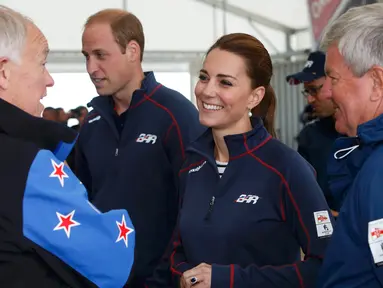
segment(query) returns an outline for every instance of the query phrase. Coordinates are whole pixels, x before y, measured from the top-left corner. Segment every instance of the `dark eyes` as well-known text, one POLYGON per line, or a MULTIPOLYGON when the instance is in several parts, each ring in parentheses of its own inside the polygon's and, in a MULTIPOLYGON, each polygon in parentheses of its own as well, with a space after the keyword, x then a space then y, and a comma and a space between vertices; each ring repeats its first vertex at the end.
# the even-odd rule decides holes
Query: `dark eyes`
MULTIPOLYGON (((233 86, 233 85, 230 81, 223 79, 221 79, 220 82, 221 85, 226 86, 233 86)), ((205 82, 209 81, 209 80, 208 76, 201 74, 199 76, 200 81, 205 82)))
POLYGON ((233 86, 232 83, 226 80, 221 80, 221 84, 222 84, 226 86, 233 86))
POLYGON ((95 54, 98 59, 104 59, 105 55, 104 53, 98 52, 95 54))
MULTIPOLYGON (((97 52, 93 54, 95 55, 97 59, 101 60, 105 59, 106 54, 101 52, 97 52)), ((85 59, 88 60, 89 60, 90 56, 88 55, 86 55, 84 54, 85 59)))
POLYGON ((199 78, 201 81, 206 81, 207 80, 207 76, 202 74, 201 75, 200 73, 199 78))

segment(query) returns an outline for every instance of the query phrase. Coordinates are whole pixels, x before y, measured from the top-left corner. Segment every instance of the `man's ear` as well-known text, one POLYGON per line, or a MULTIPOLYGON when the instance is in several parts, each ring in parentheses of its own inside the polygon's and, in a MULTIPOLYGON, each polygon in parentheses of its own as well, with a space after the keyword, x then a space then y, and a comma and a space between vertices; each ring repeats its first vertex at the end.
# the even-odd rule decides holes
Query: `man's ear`
POLYGON ((7 90, 9 85, 10 75, 10 63, 8 59, 9 58, 1 57, 0 58, 0 89, 5 90, 7 90))
POLYGON ((370 75, 373 82, 373 92, 376 92, 371 94, 371 101, 377 101, 383 98, 383 67, 379 66, 373 66, 370 70, 370 75))
POLYGON ((141 58, 141 49, 139 45, 135 40, 132 40, 127 44, 125 52, 128 58, 129 62, 132 62, 141 61, 140 56, 141 58))
POLYGON ((252 92, 249 98, 248 105, 249 110, 250 110, 259 105, 259 103, 263 100, 265 93, 265 87, 261 86, 256 88, 252 91, 252 92))

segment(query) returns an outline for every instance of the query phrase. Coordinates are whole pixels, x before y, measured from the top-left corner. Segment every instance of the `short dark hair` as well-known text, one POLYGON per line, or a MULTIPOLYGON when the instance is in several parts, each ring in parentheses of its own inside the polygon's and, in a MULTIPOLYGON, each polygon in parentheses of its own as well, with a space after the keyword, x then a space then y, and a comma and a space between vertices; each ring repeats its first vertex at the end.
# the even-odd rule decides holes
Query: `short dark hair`
POLYGON ((124 10, 120 9, 106 9, 98 12, 90 16, 85 23, 85 27, 86 27, 94 23, 100 23, 104 22, 110 24, 114 38, 119 45, 123 54, 125 50, 129 42, 133 40, 137 42, 140 47, 140 59, 142 62, 144 53, 145 39, 142 25, 139 19, 133 14, 124 10))

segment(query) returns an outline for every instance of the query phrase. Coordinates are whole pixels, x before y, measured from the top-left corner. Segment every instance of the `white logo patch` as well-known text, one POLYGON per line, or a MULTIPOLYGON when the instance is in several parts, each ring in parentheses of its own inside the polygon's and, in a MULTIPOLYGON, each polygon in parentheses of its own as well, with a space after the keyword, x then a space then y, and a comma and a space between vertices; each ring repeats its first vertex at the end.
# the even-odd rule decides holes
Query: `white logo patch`
POLYGON ((201 165, 197 166, 197 167, 190 170, 189 171, 188 173, 191 174, 189 173, 198 172, 206 163, 206 161, 204 161, 201 165))
POLYGON ((305 64, 304 68, 309 68, 315 63, 312 61, 307 61, 305 64))
POLYGON ((251 204, 249 203, 256 204, 260 197, 256 195, 249 195, 243 194, 234 202, 239 203, 244 203, 251 204))
POLYGON ((140 143, 144 143, 143 142, 148 144, 149 143, 155 144, 157 139, 157 136, 156 135, 141 133, 137 139, 136 142, 140 143))
POLYGON ((331 236, 333 232, 333 228, 332 224, 330 220, 329 214, 327 210, 322 210, 324 211, 320 211, 314 212, 314 216, 317 232, 317 234, 319 238, 327 237, 331 236))
POLYGON ((94 118, 89 120, 88 123, 92 123, 101 119, 101 117, 99 114, 98 116, 94 118))
POLYGON ((373 256, 374 262, 375 264, 379 265, 379 266, 383 264, 383 219, 377 219, 379 220, 372 221, 368 223, 368 240, 370 249, 373 256))

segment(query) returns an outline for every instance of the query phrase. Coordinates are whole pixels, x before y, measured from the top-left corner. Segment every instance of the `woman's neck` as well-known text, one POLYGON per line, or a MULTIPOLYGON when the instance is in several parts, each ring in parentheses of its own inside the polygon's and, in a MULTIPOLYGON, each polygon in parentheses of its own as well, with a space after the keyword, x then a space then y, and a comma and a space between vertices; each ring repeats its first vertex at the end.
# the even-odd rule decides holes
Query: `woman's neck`
POLYGON ((217 135, 217 133, 213 133, 213 136, 215 144, 214 155, 216 160, 222 162, 226 163, 229 162, 229 153, 228 148, 224 139, 224 135, 217 135))

